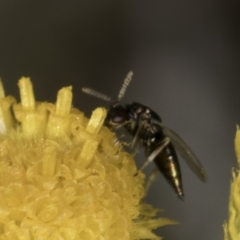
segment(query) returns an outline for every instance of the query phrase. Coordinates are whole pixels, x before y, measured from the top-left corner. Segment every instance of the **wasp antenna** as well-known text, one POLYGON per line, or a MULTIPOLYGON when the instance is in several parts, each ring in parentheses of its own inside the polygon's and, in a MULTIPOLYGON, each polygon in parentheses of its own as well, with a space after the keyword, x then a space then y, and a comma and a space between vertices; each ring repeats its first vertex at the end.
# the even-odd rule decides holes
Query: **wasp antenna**
POLYGON ((113 100, 108 96, 92 89, 88 88, 82 88, 82 91, 85 93, 101 99, 105 101, 112 102, 114 102, 114 100, 113 100))
POLYGON ((122 87, 119 92, 118 99, 119 102, 123 97, 126 91, 126 90, 132 79, 133 73, 131 70, 127 75, 125 79, 124 80, 122 87))

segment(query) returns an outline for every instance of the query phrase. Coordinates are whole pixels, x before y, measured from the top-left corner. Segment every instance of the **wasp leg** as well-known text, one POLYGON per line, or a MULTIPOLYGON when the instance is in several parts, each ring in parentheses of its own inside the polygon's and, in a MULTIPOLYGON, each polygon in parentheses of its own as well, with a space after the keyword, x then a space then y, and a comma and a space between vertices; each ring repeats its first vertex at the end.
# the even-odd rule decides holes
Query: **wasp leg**
POLYGON ((118 148, 116 153, 114 154, 116 155, 123 149, 123 145, 121 141, 117 138, 116 138, 113 143, 114 143, 114 145, 118 148))
POLYGON ((125 138, 126 136, 127 135, 123 134, 119 136, 117 136, 119 137, 115 139, 114 142, 115 145, 121 145, 123 147, 124 146, 129 147, 133 146, 131 144, 131 141, 130 143, 125 141, 119 140, 125 138))
POLYGON ((129 145, 132 149, 133 148, 139 140, 138 136, 139 136, 140 133, 143 128, 145 123, 142 123, 138 128, 136 134, 135 133, 134 137, 132 141, 129 145))
MULTIPOLYGON (((130 142, 126 142, 118 141, 120 142, 122 146, 126 146, 131 148, 135 148, 133 147, 137 146, 135 145, 139 143, 139 137, 138 139, 139 134, 141 131, 144 125, 145 124, 141 124, 136 133, 134 136, 133 140, 130 142)), ((116 129, 117 129, 124 126, 129 123, 129 121, 124 123, 116 127, 113 128, 116 129)), ((135 152, 134 156, 138 151, 137 148, 136 147, 135 152)), ((122 136, 126 136, 124 135, 119 137, 119 138, 124 137, 122 136)))
POLYGON ((170 139, 166 137, 161 143, 159 147, 157 148, 148 156, 147 161, 145 161, 141 168, 140 167, 139 171, 142 171, 147 165, 151 163, 160 152, 170 143, 170 139))
POLYGON ((123 127, 128 124, 129 124, 130 121, 126 121, 122 123, 117 125, 118 126, 113 126, 112 129, 116 130, 123 127))
POLYGON ((146 195, 150 187, 155 180, 158 173, 159 173, 159 169, 156 167, 151 173, 146 182, 145 187, 145 193, 146 195))

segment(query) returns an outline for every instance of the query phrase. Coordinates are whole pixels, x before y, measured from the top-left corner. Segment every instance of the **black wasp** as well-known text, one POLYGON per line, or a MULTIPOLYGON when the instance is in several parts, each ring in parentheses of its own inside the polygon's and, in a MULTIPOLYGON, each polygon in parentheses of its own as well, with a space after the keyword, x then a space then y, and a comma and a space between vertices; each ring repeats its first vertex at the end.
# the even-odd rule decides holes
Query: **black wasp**
POLYGON ((154 161, 157 167, 151 175, 147 184, 148 188, 155 177, 157 172, 160 171, 173 188, 181 200, 183 200, 184 196, 182 184, 182 180, 180 167, 177 155, 175 149, 178 151, 189 167, 197 176, 201 181, 206 181, 206 174, 203 166, 189 147, 178 134, 163 124, 161 119, 158 114, 149 108, 139 103, 133 102, 124 106, 119 104, 120 101, 124 95, 127 88, 132 79, 133 72, 129 72, 119 93, 117 101, 115 101, 105 95, 88 88, 82 88, 83 92, 87 93, 112 103, 110 107, 105 121, 105 125, 113 129, 123 127, 134 137, 130 146, 134 146, 139 141, 144 147, 147 154, 147 160, 141 168, 140 171, 147 166, 150 162, 154 161))

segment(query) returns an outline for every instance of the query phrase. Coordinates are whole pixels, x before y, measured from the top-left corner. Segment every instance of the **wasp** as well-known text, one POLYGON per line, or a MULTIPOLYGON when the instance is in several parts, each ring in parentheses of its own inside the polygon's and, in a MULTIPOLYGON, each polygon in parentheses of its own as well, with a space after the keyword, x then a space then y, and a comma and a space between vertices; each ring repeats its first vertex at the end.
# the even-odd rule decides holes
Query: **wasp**
POLYGON ((147 188, 150 186, 159 171, 161 172, 172 187, 180 199, 183 200, 184 198, 180 165, 178 160, 177 151, 185 161, 191 170, 195 173, 198 178, 204 182, 206 181, 207 177, 206 173, 201 163, 191 149, 179 135, 168 127, 163 124, 162 120, 158 114, 150 108, 140 103, 135 102, 121 106, 120 101, 123 97, 128 86, 132 79, 133 73, 131 70, 127 75, 120 90, 117 100, 113 100, 109 97, 92 89, 84 88, 81 90, 86 93, 112 103, 109 108, 104 124, 112 129, 125 128, 129 134, 133 136, 133 141, 129 144, 133 147, 136 143, 140 143, 145 148, 147 159, 139 171, 143 170, 148 164, 154 161, 157 167, 151 174, 147 183, 147 188))

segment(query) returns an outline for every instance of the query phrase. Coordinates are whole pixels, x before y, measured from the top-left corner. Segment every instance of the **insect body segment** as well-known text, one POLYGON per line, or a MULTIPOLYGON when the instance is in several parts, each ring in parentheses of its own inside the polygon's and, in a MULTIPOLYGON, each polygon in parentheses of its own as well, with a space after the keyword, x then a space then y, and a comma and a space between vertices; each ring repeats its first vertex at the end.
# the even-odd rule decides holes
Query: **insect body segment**
POLYGON ((131 81, 133 73, 129 72, 119 93, 118 100, 114 102, 112 99, 91 89, 83 89, 84 92, 108 101, 112 103, 109 109, 105 121, 105 125, 113 129, 124 127, 133 137, 131 145, 133 145, 138 142, 145 148, 147 155, 147 160, 141 168, 140 171, 153 161, 154 161, 158 169, 173 188, 179 197, 182 201, 184 196, 183 190, 181 172, 177 155, 175 149, 179 152, 190 168, 202 181, 206 181, 206 173, 200 162, 188 146, 177 133, 162 124, 162 120, 158 114, 149 108, 139 103, 134 102, 130 104, 126 104, 125 106, 119 104, 119 102, 124 95, 127 87, 131 81))

